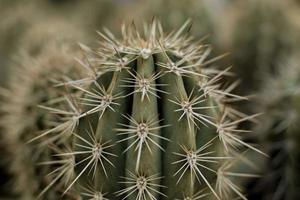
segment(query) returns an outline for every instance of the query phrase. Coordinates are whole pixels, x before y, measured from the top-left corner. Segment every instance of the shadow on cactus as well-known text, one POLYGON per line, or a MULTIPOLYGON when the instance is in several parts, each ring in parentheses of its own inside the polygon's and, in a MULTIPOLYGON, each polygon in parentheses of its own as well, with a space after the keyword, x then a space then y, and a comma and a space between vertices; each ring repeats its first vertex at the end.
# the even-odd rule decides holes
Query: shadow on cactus
POLYGON ((118 39, 107 29, 99 33, 102 39, 98 48, 90 48, 81 44, 84 54, 84 59, 78 59, 83 69, 79 79, 66 78, 55 86, 63 91, 60 96, 50 100, 51 104, 41 105, 41 112, 46 112, 52 122, 46 125, 50 128, 31 138, 29 144, 45 144, 50 153, 47 160, 39 163, 38 169, 47 168, 47 186, 36 194, 39 198, 51 191, 72 199, 137 199, 141 200, 152 199, 232 199, 236 197, 247 199, 240 186, 234 180, 255 176, 232 168, 240 161, 247 162, 242 152, 249 150, 265 155, 262 151, 242 140, 250 131, 238 129, 241 122, 254 119, 257 115, 248 116, 230 107, 230 102, 246 100, 248 99, 232 93, 237 83, 228 84, 223 82, 222 77, 231 75, 228 68, 220 71, 210 65, 217 59, 208 57, 212 48, 189 35, 190 24, 189 20, 176 31, 166 34, 158 21, 154 19, 150 25, 144 24, 144 32, 140 32, 134 24, 122 27, 122 39, 118 39))

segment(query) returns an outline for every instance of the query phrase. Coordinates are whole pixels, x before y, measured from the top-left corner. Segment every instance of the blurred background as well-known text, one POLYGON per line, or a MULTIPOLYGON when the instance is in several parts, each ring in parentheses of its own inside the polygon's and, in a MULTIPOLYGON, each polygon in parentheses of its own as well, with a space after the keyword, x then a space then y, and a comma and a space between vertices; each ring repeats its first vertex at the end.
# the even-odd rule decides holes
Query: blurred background
MULTIPOLYGON (((255 136, 247 140, 259 143, 270 156, 268 159, 249 155, 249 159, 258 166, 254 169, 248 169, 261 175, 260 178, 251 179, 243 184, 245 188, 248 199, 280 200, 285 199, 300 199, 300 156, 300 36, 300 0, 151 0, 147 1, 137 0, 0 0, 0 83, 2 87, 9 85, 13 72, 20 62, 20 55, 23 51, 33 57, 37 57, 49 40, 63 39, 76 43, 78 42, 92 46, 98 38, 96 31, 106 27, 114 32, 120 32, 121 24, 134 22, 140 24, 145 21, 149 22, 155 16, 160 20, 167 31, 177 28, 189 18, 194 22, 190 31, 197 38, 206 37, 205 43, 213 44, 212 58, 228 52, 229 55, 215 63, 222 68, 231 66, 240 82, 236 92, 250 97, 251 101, 235 104, 242 112, 249 114, 258 113, 264 113, 255 125, 243 124, 253 130, 255 136)), ((4 187, 9 181, 10 174, 5 168, 5 162, 1 162, 1 174, 0 197, 9 198, 9 190, 4 187)), ((0 153, 5 153, 5 145, 0 145, 0 153)))

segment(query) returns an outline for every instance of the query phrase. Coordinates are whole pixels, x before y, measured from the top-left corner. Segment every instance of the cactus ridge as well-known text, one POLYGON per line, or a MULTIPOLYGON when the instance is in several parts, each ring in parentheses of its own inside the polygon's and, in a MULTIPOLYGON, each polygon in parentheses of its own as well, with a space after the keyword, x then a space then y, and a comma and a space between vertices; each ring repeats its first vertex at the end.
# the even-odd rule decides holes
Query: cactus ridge
POLYGON ((211 198, 219 199, 231 199, 235 197, 246 199, 241 187, 234 183, 235 178, 245 178, 253 175, 240 172, 235 172, 232 168, 237 159, 244 159, 242 152, 249 149, 265 155, 262 151, 243 141, 244 136, 249 132, 238 127, 240 122, 254 119, 257 115, 247 116, 229 106, 230 102, 245 100, 248 98, 232 94, 238 82, 227 85, 221 81, 224 76, 230 75, 229 69, 219 70, 210 66, 218 58, 208 58, 212 48, 189 35, 190 21, 185 22, 177 31, 166 34, 158 20, 154 19, 150 25, 144 24, 144 31, 140 33, 134 23, 129 26, 122 25, 122 39, 119 39, 106 29, 98 34, 102 39, 96 49, 80 44, 84 57, 77 60, 82 67, 80 78, 65 77, 56 82, 55 87, 62 91, 60 96, 53 99, 46 105, 40 105, 40 110, 55 120, 47 123, 49 128, 32 137, 28 143, 48 144, 43 147, 49 150, 51 156, 38 167, 48 167, 48 184, 37 196, 41 197, 51 190, 72 199, 136 199, 140 200, 177 199, 191 200, 211 198))

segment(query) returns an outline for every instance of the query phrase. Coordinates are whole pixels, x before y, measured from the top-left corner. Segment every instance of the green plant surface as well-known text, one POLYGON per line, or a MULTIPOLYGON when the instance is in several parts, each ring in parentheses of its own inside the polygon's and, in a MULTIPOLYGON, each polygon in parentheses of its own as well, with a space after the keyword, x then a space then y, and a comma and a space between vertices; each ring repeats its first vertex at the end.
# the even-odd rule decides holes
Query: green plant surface
MULTIPOLYGON (((9 126, 19 128, 21 132, 26 131, 24 142, 19 150, 27 149, 29 157, 33 158, 37 155, 42 155, 41 159, 33 160, 26 169, 34 169, 43 174, 25 171, 34 175, 27 175, 22 187, 33 181, 41 184, 31 190, 24 189, 30 194, 22 199, 39 198, 54 199, 62 195, 64 199, 134 199, 143 200, 174 199, 232 199, 236 197, 247 199, 242 190, 242 185, 236 185, 235 180, 257 175, 234 171, 233 166, 237 159, 241 159, 244 151, 249 150, 265 155, 262 151, 247 143, 242 138, 248 135, 248 130, 241 130, 238 126, 240 122, 251 120, 258 115, 247 116, 229 106, 232 101, 243 101, 248 99, 233 93, 237 83, 230 84, 223 82, 223 77, 229 75, 230 68, 220 70, 210 65, 217 59, 208 57, 212 46, 196 40, 189 34, 190 21, 185 22, 177 31, 165 33, 160 22, 153 18, 151 25, 143 24, 143 31, 138 31, 139 27, 134 24, 122 26, 122 38, 119 39, 106 29, 99 33, 101 39, 98 47, 91 48, 81 44, 84 55, 76 59, 81 65, 82 69, 64 67, 64 56, 57 70, 50 68, 48 72, 44 71, 45 76, 54 75, 54 78, 37 76, 39 81, 47 81, 47 86, 37 85, 43 100, 31 101, 35 96, 35 92, 28 99, 31 103, 40 104, 36 114, 41 115, 42 119, 33 118, 30 126, 39 125, 36 129, 28 130, 14 125, 20 121, 29 122, 26 118, 27 112, 19 114, 12 111, 16 103, 22 111, 24 107, 23 99, 15 102, 6 101, 5 111, 12 117, 19 117, 9 126), (53 90, 48 84, 50 80, 55 80, 53 90)), ((20 76, 31 79, 35 71, 29 72, 29 76, 20 76)), ((33 84, 23 88, 34 91, 33 84)), ((49 67, 56 64, 55 59, 49 63, 49 67)), ((11 87, 12 92, 20 88, 11 87)), ((6 97, 10 98, 11 90, 6 97)), ((37 63, 41 68, 43 63, 37 63)), ((20 137, 19 132, 15 137, 20 137)))

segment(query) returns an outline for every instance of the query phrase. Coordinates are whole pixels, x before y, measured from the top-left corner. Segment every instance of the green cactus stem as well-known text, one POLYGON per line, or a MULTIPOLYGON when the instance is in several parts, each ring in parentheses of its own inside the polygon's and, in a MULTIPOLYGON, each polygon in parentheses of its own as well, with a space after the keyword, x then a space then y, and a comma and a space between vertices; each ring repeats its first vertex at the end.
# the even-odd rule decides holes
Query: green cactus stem
POLYGON ((256 115, 247 116, 228 106, 231 101, 247 100, 246 98, 231 93, 235 87, 235 83, 227 85, 222 82, 222 77, 226 75, 229 69, 221 70, 209 66, 215 59, 209 60, 207 57, 212 48, 208 45, 202 44, 189 35, 190 21, 185 22, 177 31, 166 34, 158 20, 154 19, 150 25, 144 24, 144 31, 140 33, 136 25, 122 26, 122 39, 118 39, 106 29, 98 34, 102 39, 98 48, 91 48, 81 44, 86 57, 80 60, 85 76, 78 79, 70 77, 56 85, 65 88, 65 93, 60 96, 60 104, 42 106, 57 121, 48 124, 48 129, 31 138, 30 142, 46 144, 56 149, 41 168, 48 166, 52 170, 48 186, 41 192, 39 197, 53 190, 64 195, 63 197, 73 197, 77 199, 127 199, 131 200, 186 199, 198 199, 206 197, 219 200, 239 197, 246 200, 246 196, 230 177, 243 178, 249 175, 230 172, 230 169, 236 158, 240 158, 247 149, 263 154, 260 150, 242 140, 247 131, 238 129, 239 122, 253 119, 256 115))

